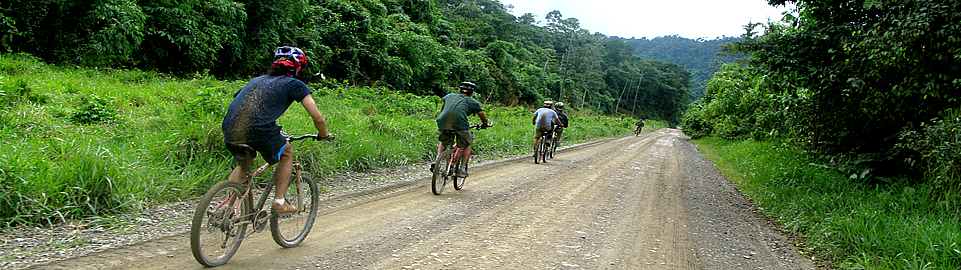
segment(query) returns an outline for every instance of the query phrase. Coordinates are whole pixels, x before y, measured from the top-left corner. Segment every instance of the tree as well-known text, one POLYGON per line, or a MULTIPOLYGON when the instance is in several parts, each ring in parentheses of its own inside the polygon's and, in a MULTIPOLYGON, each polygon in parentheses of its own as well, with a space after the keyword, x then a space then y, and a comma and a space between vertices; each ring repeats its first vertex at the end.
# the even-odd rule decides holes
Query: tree
POLYGON ((759 76, 769 77, 773 81, 769 86, 789 110, 786 116, 795 125, 792 135, 810 149, 841 162, 842 166, 861 171, 868 169, 876 174, 889 176, 914 171, 918 167, 919 153, 899 148, 899 134, 905 131, 921 132, 921 128, 949 110, 961 107, 961 92, 957 91, 961 77, 961 41, 955 37, 961 36, 961 3, 956 1, 914 0, 874 1, 804 0, 795 1, 771 0, 771 5, 794 3, 799 7, 799 15, 788 17, 785 24, 768 24, 764 35, 748 35, 744 41, 735 43, 730 49, 750 56, 750 65, 764 71, 759 76))

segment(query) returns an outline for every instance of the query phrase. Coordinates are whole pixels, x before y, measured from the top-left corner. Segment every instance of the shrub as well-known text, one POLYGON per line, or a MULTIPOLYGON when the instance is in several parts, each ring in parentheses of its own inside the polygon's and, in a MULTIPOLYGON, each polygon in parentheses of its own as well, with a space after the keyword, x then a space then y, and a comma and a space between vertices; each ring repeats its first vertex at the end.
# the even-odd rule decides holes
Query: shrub
POLYGON ((920 131, 906 130, 901 132, 899 148, 920 153, 921 162, 908 161, 912 164, 919 164, 923 172, 925 181, 935 186, 935 196, 955 206, 961 206, 961 130, 961 108, 946 110, 940 119, 933 119, 930 124, 922 124, 920 131))
POLYGON ((107 122, 115 120, 115 110, 111 107, 113 100, 109 98, 102 98, 93 96, 85 100, 86 105, 76 111, 70 116, 70 120, 80 124, 88 124, 100 122, 107 122))

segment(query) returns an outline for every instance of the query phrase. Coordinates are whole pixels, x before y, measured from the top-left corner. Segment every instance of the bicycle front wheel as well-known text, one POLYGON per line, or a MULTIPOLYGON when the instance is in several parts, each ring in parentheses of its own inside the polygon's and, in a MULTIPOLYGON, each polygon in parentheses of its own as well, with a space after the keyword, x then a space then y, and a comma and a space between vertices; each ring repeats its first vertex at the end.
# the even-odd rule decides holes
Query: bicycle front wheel
POLYGON ((249 197, 242 197, 244 193, 243 185, 228 180, 217 183, 207 191, 198 204, 193 217, 190 233, 191 250, 196 260, 201 264, 208 267, 223 265, 233 256, 239 247, 245 234, 251 210, 251 201, 249 197))
POLYGON ((435 161, 434 166, 434 170, 432 176, 432 193, 435 195, 440 195, 442 192, 452 169, 451 162, 451 153, 450 148, 441 154, 435 161))
POLYGON ((315 180, 308 174, 300 171, 299 176, 296 172, 289 181, 285 199, 293 205, 298 207, 299 211, 294 213, 272 214, 270 218, 270 223, 271 233, 275 242, 279 245, 286 248, 297 246, 306 238, 311 229, 317 215, 319 196, 318 188, 315 180))

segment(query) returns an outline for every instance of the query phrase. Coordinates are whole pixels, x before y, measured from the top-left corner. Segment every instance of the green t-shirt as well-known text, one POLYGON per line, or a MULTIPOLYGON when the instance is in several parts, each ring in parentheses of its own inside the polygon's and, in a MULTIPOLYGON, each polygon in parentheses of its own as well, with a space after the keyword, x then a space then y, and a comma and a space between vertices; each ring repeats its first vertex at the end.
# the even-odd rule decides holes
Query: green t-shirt
POLYGON ((443 130, 466 130, 470 128, 468 116, 482 111, 481 104, 471 97, 463 94, 453 93, 447 95, 443 98, 444 102, 444 107, 437 118, 438 129, 443 130))

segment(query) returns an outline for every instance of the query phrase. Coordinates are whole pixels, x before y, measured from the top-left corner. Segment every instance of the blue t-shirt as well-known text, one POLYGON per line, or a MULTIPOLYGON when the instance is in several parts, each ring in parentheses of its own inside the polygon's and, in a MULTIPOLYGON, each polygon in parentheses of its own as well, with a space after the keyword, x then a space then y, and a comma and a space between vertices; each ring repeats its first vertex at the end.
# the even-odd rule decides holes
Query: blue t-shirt
POLYGON ((536 121, 535 124, 536 127, 550 127, 552 124, 554 119, 557 119, 558 117, 555 111, 551 109, 547 108, 541 108, 534 112, 536 121))
POLYGON ((480 103, 471 97, 463 94, 453 93, 447 95, 443 98, 444 102, 444 106, 436 121, 439 130, 466 130, 470 128, 468 116, 483 111, 480 103))
POLYGON ((253 142, 270 138, 280 132, 282 127, 277 125, 276 121, 289 107, 295 101, 299 102, 312 92, 307 85, 298 79, 287 76, 277 76, 263 75, 249 81, 244 87, 234 94, 234 99, 229 106, 222 124, 225 143, 244 143, 253 142))

